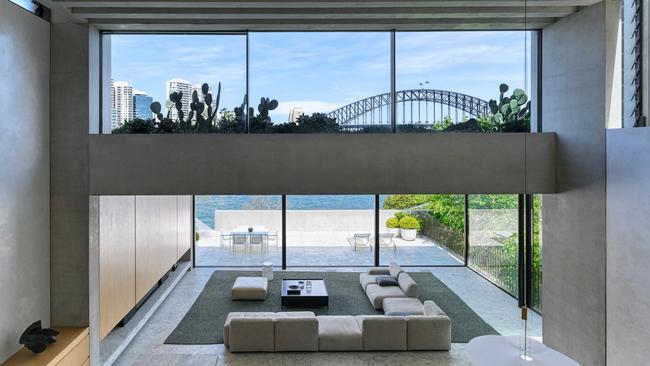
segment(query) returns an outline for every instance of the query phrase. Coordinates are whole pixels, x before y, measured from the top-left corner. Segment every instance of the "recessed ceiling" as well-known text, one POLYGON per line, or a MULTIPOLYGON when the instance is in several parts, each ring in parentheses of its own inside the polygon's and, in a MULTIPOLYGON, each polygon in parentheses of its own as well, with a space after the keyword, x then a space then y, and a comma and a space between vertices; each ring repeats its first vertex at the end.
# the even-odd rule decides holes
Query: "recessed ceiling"
POLYGON ((102 29, 125 30, 219 30, 223 31, 262 30, 484 30, 538 29, 576 12, 582 7, 596 4, 599 0, 433 0, 380 1, 370 0, 335 0, 271 1, 249 0, 240 1, 218 0, 194 0, 190 1, 166 0, 109 1, 103 0, 51 0, 43 2, 63 10, 72 19, 93 24, 102 29))

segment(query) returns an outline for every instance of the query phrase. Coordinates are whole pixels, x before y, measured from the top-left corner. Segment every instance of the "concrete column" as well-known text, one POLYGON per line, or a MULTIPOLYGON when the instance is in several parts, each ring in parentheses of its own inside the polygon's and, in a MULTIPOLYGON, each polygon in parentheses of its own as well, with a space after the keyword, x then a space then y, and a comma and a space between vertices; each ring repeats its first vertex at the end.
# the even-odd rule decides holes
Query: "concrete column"
POLYGON ((543 335, 545 343, 573 358, 583 365, 597 366, 606 364, 605 286, 606 278, 606 140, 605 136, 607 83, 606 78, 607 61, 606 52, 606 7, 604 3, 598 3, 543 29, 542 95, 543 131, 557 133, 556 166, 557 194, 543 196, 544 220, 543 235, 545 240, 543 256, 544 275, 543 288, 543 335))
POLYGON ((8 1, 0 1, 0 107, 0 195, 0 364, 19 349, 18 338, 25 328, 33 322, 40 319, 45 327, 50 325, 49 288, 49 220, 49 58, 50 48, 48 23, 8 1))
POLYGON ((88 25, 70 24, 51 24, 51 41, 53 45, 51 55, 51 105, 50 134, 51 204, 50 208, 51 220, 51 314, 53 324, 69 326, 87 326, 89 319, 89 174, 88 166, 89 100, 91 94, 89 88, 89 29, 88 25))

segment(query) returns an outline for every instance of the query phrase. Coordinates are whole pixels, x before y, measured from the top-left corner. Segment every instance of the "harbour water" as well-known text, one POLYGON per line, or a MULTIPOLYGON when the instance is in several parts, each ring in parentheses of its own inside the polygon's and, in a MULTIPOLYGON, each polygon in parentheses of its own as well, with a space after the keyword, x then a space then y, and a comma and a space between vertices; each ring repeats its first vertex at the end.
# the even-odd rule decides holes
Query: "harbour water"
MULTIPOLYGON (((257 196, 235 195, 213 195, 211 196, 195 196, 195 209, 196 217, 204 223, 213 228, 214 226, 214 211, 219 209, 228 210, 281 210, 281 196, 257 196)), ((347 210, 374 209, 374 195, 293 195, 287 197, 287 210, 347 210)), ((380 196, 380 208, 382 204, 385 196, 380 196)))

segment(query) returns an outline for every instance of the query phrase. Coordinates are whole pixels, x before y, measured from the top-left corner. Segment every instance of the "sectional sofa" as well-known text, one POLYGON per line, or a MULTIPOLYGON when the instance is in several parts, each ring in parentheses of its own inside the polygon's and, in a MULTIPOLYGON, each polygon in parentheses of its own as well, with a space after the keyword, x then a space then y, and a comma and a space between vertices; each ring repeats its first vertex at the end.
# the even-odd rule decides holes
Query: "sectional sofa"
POLYGON ((381 315, 336 316, 317 316, 312 312, 290 312, 268 313, 262 312, 254 313, 234 312, 229 314, 224 325, 224 344, 232 352, 280 352, 293 351, 304 352, 327 351, 406 351, 429 350, 449 350, 451 345, 451 321, 433 302, 428 301, 424 302, 424 315, 391 316, 381 315))

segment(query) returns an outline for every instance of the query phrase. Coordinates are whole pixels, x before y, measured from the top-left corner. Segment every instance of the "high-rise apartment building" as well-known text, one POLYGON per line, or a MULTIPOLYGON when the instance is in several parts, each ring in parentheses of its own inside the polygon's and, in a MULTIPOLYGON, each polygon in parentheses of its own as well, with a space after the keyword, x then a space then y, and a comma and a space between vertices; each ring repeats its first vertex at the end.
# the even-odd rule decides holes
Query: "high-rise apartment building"
MULTIPOLYGON (((166 94, 167 98, 174 92, 183 92, 182 101, 182 110, 185 116, 187 116, 190 110, 191 96, 193 89, 193 85, 188 81, 176 78, 171 80, 167 81, 166 94)), ((178 113, 175 107, 171 107, 170 116, 174 120, 178 118, 178 113)))
POLYGON ((116 81, 111 83, 111 93, 112 115, 113 117, 111 123, 112 124, 111 128, 115 128, 121 125, 126 121, 134 118, 134 111, 133 88, 127 81, 116 81))
POLYGON ((302 107, 293 107, 290 111, 289 113, 288 120, 289 123, 296 123, 299 117, 303 116, 305 114, 304 112, 304 108, 302 107))
POLYGON ((153 98, 146 93, 138 90, 134 90, 133 95, 134 114, 134 118, 138 118, 146 120, 154 117, 151 111, 150 107, 153 102, 153 98))

